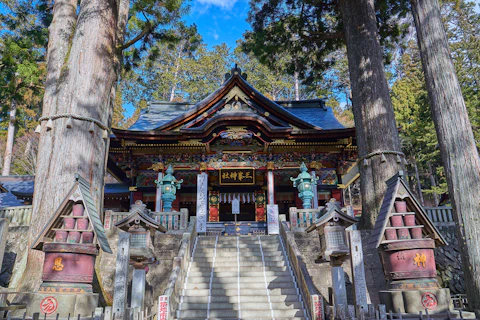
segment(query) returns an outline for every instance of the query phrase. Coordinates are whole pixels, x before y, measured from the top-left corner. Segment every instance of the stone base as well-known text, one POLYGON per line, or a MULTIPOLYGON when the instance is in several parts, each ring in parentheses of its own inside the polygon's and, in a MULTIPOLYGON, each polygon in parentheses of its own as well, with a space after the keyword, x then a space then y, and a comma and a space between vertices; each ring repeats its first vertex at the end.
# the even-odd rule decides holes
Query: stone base
POLYGON ((98 304, 99 296, 98 294, 81 294, 35 293, 29 294, 29 302, 27 305, 27 316, 31 316, 35 313, 40 313, 40 317, 42 320, 46 312, 48 317, 55 318, 58 313, 60 318, 67 318, 70 313, 70 319, 78 317, 79 313, 81 317, 91 316, 98 304))
POLYGON ((425 313, 425 309, 428 309, 429 313, 433 314, 436 313, 445 313, 450 310, 453 310, 453 305, 450 298, 450 293, 449 289, 428 289, 426 290, 393 290, 381 291, 379 292, 381 304, 385 304, 387 312, 391 311, 394 312, 409 313, 418 315, 419 312, 425 313))

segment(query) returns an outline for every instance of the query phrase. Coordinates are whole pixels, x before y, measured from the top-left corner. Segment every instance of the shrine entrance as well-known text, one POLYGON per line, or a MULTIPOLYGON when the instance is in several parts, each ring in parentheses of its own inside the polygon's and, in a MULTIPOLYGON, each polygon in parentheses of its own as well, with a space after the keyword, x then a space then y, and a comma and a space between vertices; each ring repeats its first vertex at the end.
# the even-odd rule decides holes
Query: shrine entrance
MULTIPOLYGON (((236 215, 237 221, 255 221, 255 205, 252 203, 245 203, 240 205, 240 213, 236 215)), ((227 203, 225 204, 220 204, 219 209, 219 217, 221 222, 234 221, 236 216, 232 213, 232 205, 227 203)))

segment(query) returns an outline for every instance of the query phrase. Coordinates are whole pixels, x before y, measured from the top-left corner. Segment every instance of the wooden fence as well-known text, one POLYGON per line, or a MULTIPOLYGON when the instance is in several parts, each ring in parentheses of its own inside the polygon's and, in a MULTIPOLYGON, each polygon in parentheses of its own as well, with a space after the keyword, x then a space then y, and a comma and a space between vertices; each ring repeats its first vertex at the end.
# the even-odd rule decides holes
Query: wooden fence
POLYGON ((10 227, 15 226, 29 226, 30 224, 32 213, 32 204, 27 206, 6 207, 0 208, 0 218, 5 218, 9 220, 10 227))
POLYGON ((433 223, 438 226, 454 226, 455 224, 453 216, 453 212, 452 208, 447 206, 442 206, 444 207, 424 207, 424 208, 427 213, 427 214, 433 223))
MULTIPOLYGON (((187 229, 189 215, 187 209, 182 208, 179 212, 151 212, 156 221, 160 223, 164 227, 168 230, 183 230, 187 229)), ((104 225, 105 229, 110 229, 114 226, 116 222, 120 221, 128 216, 130 212, 114 212, 110 210, 105 211, 105 216, 104 225)))
POLYGON ((292 230, 296 228, 307 228, 317 220, 319 212, 324 208, 320 207, 317 209, 301 209, 294 207, 289 207, 289 216, 290 226, 292 230))

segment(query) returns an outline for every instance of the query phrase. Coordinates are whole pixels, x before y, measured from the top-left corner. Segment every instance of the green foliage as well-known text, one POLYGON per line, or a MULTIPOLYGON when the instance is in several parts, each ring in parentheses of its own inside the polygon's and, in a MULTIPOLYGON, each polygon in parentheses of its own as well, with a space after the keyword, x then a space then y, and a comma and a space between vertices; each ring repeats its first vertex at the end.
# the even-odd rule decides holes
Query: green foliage
MULTIPOLYGON (((323 0, 304 1, 300 0, 251 0, 248 20, 252 26, 253 30, 245 33, 244 50, 255 54, 261 62, 274 69, 279 56, 288 56, 292 57, 287 65, 286 71, 292 74, 299 71, 300 78, 309 83, 313 82, 320 77, 322 72, 332 66, 335 62, 335 58, 329 54, 342 48, 344 43, 343 32, 343 22, 339 10, 337 1, 323 0)), ((407 24, 401 22, 409 10, 407 1, 382 0, 376 2, 377 21, 382 44, 385 49, 385 56, 388 62, 391 57, 391 53, 397 40, 408 31, 407 24)))

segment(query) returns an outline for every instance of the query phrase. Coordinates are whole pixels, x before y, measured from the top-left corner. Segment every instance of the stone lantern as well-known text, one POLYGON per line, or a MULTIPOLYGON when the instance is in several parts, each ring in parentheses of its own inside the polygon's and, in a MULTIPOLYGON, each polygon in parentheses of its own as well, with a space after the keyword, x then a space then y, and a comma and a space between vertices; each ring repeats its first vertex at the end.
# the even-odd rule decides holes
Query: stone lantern
POLYGON ((171 165, 169 165, 166 171, 166 174, 161 181, 156 180, 155 182, 159 188, 161 186, 162 193, 163 211, 168 212, 172 211, 172 204, 176 198, 176 191, 181 188, 181 183, 183 183, 183 179, 177 180, 173 175, 174 171, 171 165))
POLYGON ((341 211, 337 206, 330 206, 324 214, 313 224, 306 229, 307 232, 311 232, 317 230, 320 240, 320 246, 321 250, 320 255, 320 259, 327 261, 337 258, 341 260, 342 257, 348 255, 350 251, 348 246, 347 237, 345 229, 358 221, 354 218, 341 211))
POLYGON ((300 168, 300 174, 296 178, 290 177, 290 179, 293 183, 293 187, 297 188, 299 192, 299 197, 303 202, 303 209, 311 209, 311 203, 314 196, 313 190, 314 190, 312 184, 316 184, 318 180, 318 177, 313 177, 308 173, 308 169, 303 162, 300 168))
POLYGON ((154 253, 153 241, 156 231, 164 233, 168 230, 158 223, 150 211, 142 201, 138 200, 132 206, 127 216, 115 224, 116 227, 126 232, 130 233, 131 237, 130 250, 129 254, 130 258, 130 263, 134 268, 133 273, 131 303, 131 308, 138 308, 138 310, 143 310, 144 306, 146 282, 146 275, 148 271, 148 264, 157 263, 154 253))

